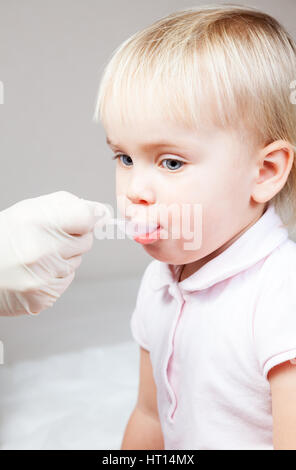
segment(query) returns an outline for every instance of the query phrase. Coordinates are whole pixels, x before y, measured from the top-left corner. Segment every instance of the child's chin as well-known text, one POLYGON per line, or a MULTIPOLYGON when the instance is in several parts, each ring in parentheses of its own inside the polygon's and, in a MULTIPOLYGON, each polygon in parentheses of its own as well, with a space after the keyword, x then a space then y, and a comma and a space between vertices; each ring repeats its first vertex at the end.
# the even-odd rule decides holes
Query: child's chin
POLYGON ((176 258, 176 250, 172 247, 168 249, 163 246, 161 246, 161 241, 159 241, 149 245, 143 245, 143 247, 147 253, 148 254, 159 261, 170 264, 183 264, 177 256, 176 258))

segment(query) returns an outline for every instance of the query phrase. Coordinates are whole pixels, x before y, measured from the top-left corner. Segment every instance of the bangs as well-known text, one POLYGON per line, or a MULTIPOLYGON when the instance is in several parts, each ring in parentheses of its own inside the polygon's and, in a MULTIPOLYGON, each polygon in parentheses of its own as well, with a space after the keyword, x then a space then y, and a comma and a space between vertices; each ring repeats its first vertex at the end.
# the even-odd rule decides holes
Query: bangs
MULTIPOLYGON (((145 39, 135 36, 130 38, 117 49, 105 70, 99 89, 94 117, 95 121, 101 120, 103 126, 115 120, 124 125, 131 125, 134 121, 140 122, 147 119, 164 120, 192 129, 201 129, 207 127, 230 128, 234 127, 255 132, 251 125, 256 119, 251 119, 254 110, 247 91, 252 85, 247 83, 251 78, 248 70, 242 78, 242 71, 232 66, 233 62, 227 54, 227 47, 220 42, 210 39, 208 32, 200 36, 192 31, 191 36, 187 30, 185 40, 177 40, 170 36, 169 32, 161 38, 145 39)), ((239 61, 239 52, 236 53, 239 61)))

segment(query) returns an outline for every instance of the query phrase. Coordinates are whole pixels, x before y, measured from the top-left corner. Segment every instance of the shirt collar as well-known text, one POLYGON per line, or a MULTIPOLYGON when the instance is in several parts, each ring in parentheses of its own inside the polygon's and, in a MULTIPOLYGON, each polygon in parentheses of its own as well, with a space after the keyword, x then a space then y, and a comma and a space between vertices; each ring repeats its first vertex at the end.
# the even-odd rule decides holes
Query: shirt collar
POLYGON ((279 215, 277 214, 273 203, 269 203, 265 213, 245 232, 227 248, 223 252, 212 259, 204 265, 197 271, 183 281, 179 283, 178 282, 180 272, 182 265, 173 265, 155 260, 156 265, 150 280, 151 287, 155 290, 177 283, 181 290, 190 292, 205 289, 246 269, 255 264, 268 255, 283 242, 288 238, 288 231, 279 215))

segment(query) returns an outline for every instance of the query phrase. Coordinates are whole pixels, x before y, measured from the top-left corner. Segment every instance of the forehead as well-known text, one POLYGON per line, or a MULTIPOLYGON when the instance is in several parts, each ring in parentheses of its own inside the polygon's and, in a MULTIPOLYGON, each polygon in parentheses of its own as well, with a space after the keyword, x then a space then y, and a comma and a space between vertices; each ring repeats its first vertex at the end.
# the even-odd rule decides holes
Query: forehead
POLYGON ((124 123, 115 118, 113 120, 110 116, 108 122, 104 125, 106 133, 106 142, 111 146, 117 147, 130 144, 140 147, 144 150, 157 146, 184 145, 184 143, 195 143, 207 140, 213 135, 214 129, 204 127, 199 129, 188 126, 184 126, 184 124, 159 118, 136 118, 124 123))
POLYGON ((244 133, 238 123, 234 126, 230 125, 226 129, 221 127, 221 123, 216 122, 209 118, 210 113, 202 112, 202 117, 197 122, 190 119, 185 107, 179 106, 179 113, 174 113, 175 107, 171 108, 159 102, 157 106, 156 94, 150 103, 146 100, 133 97, 129 100, 121 98, 116 104, 114 97, 108 100, 106 105, 102 123, 106 133, 106 140, 109 145, 126 152, 142 150, 147 151, 156 146, 182 147, 190 150, 195 147, 207 151, 219 145, 228 147, 232 144, 237 150, 241 150, 242 145, 246 148, 246 142, 243 138, 244 133))

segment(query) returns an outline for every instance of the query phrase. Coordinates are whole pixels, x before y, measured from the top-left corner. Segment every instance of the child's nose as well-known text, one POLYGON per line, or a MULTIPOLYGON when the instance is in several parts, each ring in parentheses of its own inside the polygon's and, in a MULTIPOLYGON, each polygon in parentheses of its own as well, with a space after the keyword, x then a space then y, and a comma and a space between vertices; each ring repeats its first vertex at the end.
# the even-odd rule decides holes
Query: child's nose
POLYGON ((149 205, 155 203, 155 192, 151 184, 147 181, 137 181, 136 183, 134 179, 128 188, 127 195, 127 199, 134 204, 138 204, 149 205))

